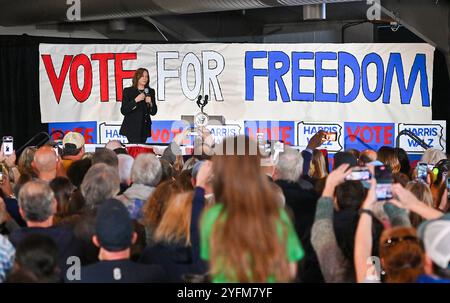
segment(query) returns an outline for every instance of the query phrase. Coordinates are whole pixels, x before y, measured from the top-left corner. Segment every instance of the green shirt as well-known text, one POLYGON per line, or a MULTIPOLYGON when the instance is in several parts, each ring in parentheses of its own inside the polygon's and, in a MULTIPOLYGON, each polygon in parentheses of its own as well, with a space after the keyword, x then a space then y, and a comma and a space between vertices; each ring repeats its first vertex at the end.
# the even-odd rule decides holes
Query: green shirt
MULTIPOLYGON (((277 233, 280 238, 283 237, 283 224, 287 229, 287 235, 286 248, 287 258, 289 262, 297 262, 303 258, 304 252, 299 239, 291 222, 285 210, 280 208, 280 219, 276 225, 277 233)), ((217 203, 206 211, 202 218, 200 229, 200 257, 205 260, 209 260, 210 258, 211 243, 210 241, 211 235, 214 225, 223 209, 223 204, 217 203)), ((212 281, 216 283, 224 283, 229 282, 224 272, 222 272, 212 277, 212 281)), ((274 276, 268 277, 268 282, 276 282, 274 276)))

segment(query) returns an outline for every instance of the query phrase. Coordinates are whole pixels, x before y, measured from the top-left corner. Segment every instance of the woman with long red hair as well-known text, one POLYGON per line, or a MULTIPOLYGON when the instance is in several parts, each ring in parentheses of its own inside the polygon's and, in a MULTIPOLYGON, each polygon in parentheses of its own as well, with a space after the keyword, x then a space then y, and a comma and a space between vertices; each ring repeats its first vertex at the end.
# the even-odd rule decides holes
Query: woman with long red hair
POLYGON ((212 282, 288 282, 293 280, 296 275, 297 263, 303 257, 304 252, 290 220, 285 210, 279 207, 276 195, 271 187, 268 179, 261 171, 261 158, 256 141, 243 136, 226 138, 223 143, 216 150, 216 154, 213 158, 213 188, 217 203, 206 210, 201 219, 200 236, 200 255, 202 259, 209 261, 210 274, 212 282))

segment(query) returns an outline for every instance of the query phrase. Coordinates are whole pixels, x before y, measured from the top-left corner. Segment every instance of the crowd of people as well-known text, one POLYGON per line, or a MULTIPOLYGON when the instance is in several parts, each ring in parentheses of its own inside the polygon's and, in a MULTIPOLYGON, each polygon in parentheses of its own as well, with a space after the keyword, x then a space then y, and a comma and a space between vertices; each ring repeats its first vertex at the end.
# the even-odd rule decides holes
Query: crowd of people
POLYGON ((246 136, 229 137, 217 146, 205 130, 190 156, 180 155, 180 146, 185 133, 180 133, 161 155, 143 152, 133 158, 119 141, 112 141, 94 153, 85 153, 85 141, 81 134, 72 131, 65 135, 60 150, 50 143, 40 147, 28 147, 18 156, 0 154, 0 282, 63 282, 67 283, 126 282, 290 282, 450 283, 450 220, 447 181, 450 161, 445 153, 434 149, 426 150, 420 162, 428 164, 426 178, 419 178, 416 167, 411 165, 404 149, 384 146, 378 150, 352 150, 336 153, 330 170, 331 159, 321 146, 325 141, 325 133, 320 131, 312 137, 306 149, 301 152, 285 144, 275 153, 260 149, 260 143, 246 136), (377 196, 376 170, 380 165, 392 172, 391 197, 380 200, 377 196), (371 178, 356 180, 348 178, 356 168, 366 167, 371 173, 371 178))

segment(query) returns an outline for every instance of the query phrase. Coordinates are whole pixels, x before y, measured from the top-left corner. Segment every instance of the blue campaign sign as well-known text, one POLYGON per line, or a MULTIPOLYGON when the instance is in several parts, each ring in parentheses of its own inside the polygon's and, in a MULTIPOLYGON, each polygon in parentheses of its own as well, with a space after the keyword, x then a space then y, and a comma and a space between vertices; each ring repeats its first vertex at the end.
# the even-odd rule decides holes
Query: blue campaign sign
MULTIPOLYGON (((49 131, 49 135, 56 131, 61 131, 65 134, 70 131, 77 132, 83 135, 86 144, 97 144, 97 121, 90 121, 88 122, 69 122, 49 123, 48 127, 49 131)), ((56 133, 53 134, 51 140, 55 140, 60 138, 60 134, 56 133)))
POLYGON ((297 128, 297 145, 301 147, 306 147, 311 139, 315 134, 321 130, 325 132, 332 133, 336 133, 336 137, 335 141, 327 141, 323 142, 319 148, 328 150, 330 152, 337 152, 343 150, 343 123, 310 123, 302 121, 298 123, 297 128))
MULTIPOLYGON (((187 127, 181 121, 165 120, 152 120, 152 136, 147 139, 146 143, 158 143, 169 144, 173 139, 175 135, 182 131, 183 127, 187 127)), ((124 143, 128 143, 127 138, 119 134, 121 125, 120 122, 103 122, 99 124, 99 143, 105 144, 111 140, 119 140, 124 143)))
POLYGON ((287 144, 291 145, 295 145, 295 125, 294 121, 244 121, 245 134, 250 137, 256 139, 256 133, 264 133, 263 140, 267 140, 271 141, 280 140, 287 144))
POLYGON ((346 122, 344 125, 344 144, 345 150, 351 149, 364 150, 368 149, 377 150, 383 146, 395 146, 395 123, 360 123, 346 122))
POLYGON ((157 143, 170 144, 177 133, 178 135, 181 131, 186 128, 190 125, 182 122, 183 121, 165 120, 152 120, 152 137, 147 140, 146 143, 157 143))
MULTIPOLYGON (((430 124, 408 124, 398 123, 398 133, 409 132, 415 135, 421 140, 430 148, 438 149, 445 152, 445 135, 446 121, 434 121, 430 124)), ((408 135, 401 134, 399 141, 399 146, 409 153, 422 153, 426 150, 420 144, 408 135)))

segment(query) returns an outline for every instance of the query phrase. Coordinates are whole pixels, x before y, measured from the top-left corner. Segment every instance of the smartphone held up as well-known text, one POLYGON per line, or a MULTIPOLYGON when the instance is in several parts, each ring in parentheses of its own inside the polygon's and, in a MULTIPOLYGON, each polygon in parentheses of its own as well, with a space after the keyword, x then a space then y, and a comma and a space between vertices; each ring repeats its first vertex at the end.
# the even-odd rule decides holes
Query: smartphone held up
POLYGON ((377 182, 376 191, 377 199, 378 201, 382 201, 392 199, 393 195, 392 194, 392 185, 393 181, 392 172, 391 168, 388 166, 383 165, 379 166, 375 166, 375 177, 377 182))
POLYGON ((4 136, 3 139, 2 143, 3 153, 5 156, 9 156, 13 154, 14 149, 13 144, 13 137, 11 136, 4 136))
POLYGON ((345 177, 345 180, 348 181, 366 181, 371 179, 372 177, 370 170, 366 167, 353 167, 351 173, 345 177))
POLYGON ((337 132, 328 132, 324 133, 324 139, 327 141, 337 141, 337 132))

